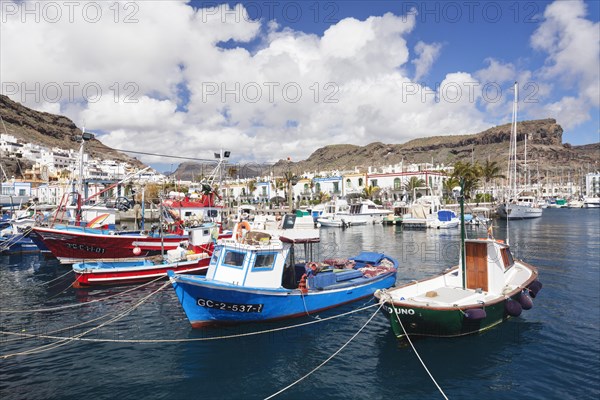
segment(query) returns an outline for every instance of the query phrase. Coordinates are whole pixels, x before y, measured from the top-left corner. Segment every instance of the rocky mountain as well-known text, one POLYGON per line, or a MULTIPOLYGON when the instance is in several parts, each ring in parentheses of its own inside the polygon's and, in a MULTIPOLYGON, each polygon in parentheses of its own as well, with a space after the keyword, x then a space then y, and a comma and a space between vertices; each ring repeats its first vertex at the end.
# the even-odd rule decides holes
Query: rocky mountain
MULTIPOLYGON (((63 149, 79 149, 82 132, 69 118, 62 116, 33 110, 13 101, 6 96, 0 94, 0 116, 5 125, 0 125, 0 133, 8 133, 23 142, 41 145, 49 148, 56 147, 63 149)), ((95 158, 128 162, 139 167, 145 166, 140 161, 106 146, 97 139, 93 139, 86 144, 86 152, 95 158)), ((21 176, 20 169, 25 169, 30 164, 25 160, 17 160, 3 157, 2 163, 8 175, 21 176)))
MULTIPOLYGON (((358 168, 363 170, 369 166, 385 166, 400 163, 428 163, 451 165, 458 161, 496 161, 502 167, 507 164, 511 127, 509 123, 476 134, 468 135, 435 136, 411 140, 403 144, 387 144, 376 142, 364 146, 348 145, 331 145, 316 150, 305 160, 290 165, 298 173, 305 171, 322 171, 334 169, 347 170, 358 168)), ((563 128, 553 119, 522 121, 517 124, 519 158, 524 158, 525 137, 527 134, 527 161, 531 169, 540 171, 542 175, 547 172, 555 174, 562 169, 573 169, 598 170, 600 166, 600 143, 580 146, 572 146, 562 142, 563 128)), ((290 168, 289 161, 282 160, 275 164, 276 169, 290 168)))
MULTIPOLYGON (((344 171, 358 169, 365 172, 369 166, 378 167, 399 164, 402 160, 405 164, 416 163, 428 163, 452 165, 458 161, 483 163, 487 160, 496 161, 502 170, 506 168, 508 157, 511 128, 510 124, 497 126, 476 134, 464 135, 434 136, 412 140, 403 144, 387 144, 376 142, 363 146, 344 144, 329 145, 316 150, 305 160, 294 162, 281 160, 273 165, 261 164, 242 164, 225 166, 223 173, 224 177, 250 178, 265 175, 271 172, 278 176, 290 168, 297 176, 307 172, 337 170, 344 171)), ((517 124, 518 140, 518 157, 524 162, 525 135, 527 138, 527 163, 531 171, 539 172, 541 177, 563 175, 571 171, 581 173, 600 169, 600 143, 578 146, 573 146, 562 141, 563 129, 554 119, 521 121, 517 124)), ((174 174, 182 180, 209 174, 214 165, 191 163, 182 163, 174 174)))

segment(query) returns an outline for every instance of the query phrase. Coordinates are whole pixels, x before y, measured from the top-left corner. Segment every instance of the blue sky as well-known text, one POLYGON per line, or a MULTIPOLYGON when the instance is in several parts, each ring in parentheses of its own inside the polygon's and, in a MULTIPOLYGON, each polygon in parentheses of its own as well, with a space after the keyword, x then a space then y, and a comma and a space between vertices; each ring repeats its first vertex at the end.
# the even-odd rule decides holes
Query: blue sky
MULTIPOLYGON (((2 93, 28 106, 70 117, 77 124, 100 134, 101 141, 115 148, 208 159, 220 148, 231 150, 235 162, 273 162, 284 158, 303 159, 322 146, 339 143, 363 145, 374 142, 399 143, 426 136, 475 133, 511 121, 514 80, 520 83, 519 119, 555 118, 564 130, 563 141, 575 144, 598 143, 600 132, 600 30, 598 1, 569 0, 512 2, 494 1, 266 1, 220 2, 174 0, 92 2, 98 16, 96 20, 76 9, 70 22, 66 8, 58 19, 41 6, 39 18, 21 14, 25 7, 35 7, 35 2, 2 1, 0 33, 2 93), (77 84, 74 94, 64 90, 56 96, 43 88, 64 87, 77 84), (91 87, 100 93, 95 98, 81 89, 91 87), (38 88, 39 96, 32 96, 32 88, 38 88)), ((141 160, 163 170, 178 160, 143 155, 141 160)))

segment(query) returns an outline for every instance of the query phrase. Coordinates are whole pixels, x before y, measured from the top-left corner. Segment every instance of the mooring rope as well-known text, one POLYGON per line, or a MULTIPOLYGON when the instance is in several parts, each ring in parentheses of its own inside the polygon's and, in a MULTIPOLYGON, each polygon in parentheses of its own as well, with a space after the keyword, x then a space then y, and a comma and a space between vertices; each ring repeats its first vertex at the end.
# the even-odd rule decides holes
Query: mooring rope
MULTIPOLYGON (((66 273, 62 275, 47 282, 42 282, 36 285, 37 286, 47 285, 64 277, 69 274, 73 273, 73 269, 69 269, 66 273)), ((50 286, 53 287, 54 285, 50 286)))
POLYGON ((10 249, 11 246, 15 244, 20 240, 26 237, 26 235, 30 233, 32 229, 30 226, 29 228, 25 228, 22 232, 20 232, 13 234, 13 236, 4 241, 0 247, 0 252, 2 252, 10 249))
MULTIPOLYGON (((336 356, 338 354, 353 340, 359 335, 362 331, 371 321, 383 306, 383 302, 379 307, 355 334, 347 341, 335 352, 329 357, 324 361, 312 370, 294 382, 275 393, 265 398, 265 400, 271 399, 287 390, 295 385, 299 383, 315 372, 336 356)), ((375 306, 375 304, 371 306, 375 306)))
POLYGON ((119 343, 140 344, 174 343, 210 341, 217 340, 230 339, 272 333, 285 330, 307 326, 317 323, 324 322, 356 313, 360 312, 378 305, 379 304, 374 304, 357 309, 341 314, 319 319, 316 319, 302 323, 260 331, 238 334, 226 335, 217 337, 197 338, 173 339, 104 339, 94 338, 72 337, 55 336, 51 335, 31 334, 19 332, 0 331, 2 335, 20 336, 26 338, 48 339, 61 341, 64 340, 69 340, 93 342, 119 343))
POLYGON ((404 333, 409 343, 418 359, 429 376, 445 400, 448 400, 448 398, 433 376, 420 356, 410 338, 403 325, 399 315, 396 309, 393 304, 393 300, 390 294, 385 290, 381 290, 382 296, 388 299, 380 303, 383 305, 385 302, 389 302, 404 333))
POLYGON ((72 337, 62 339, 57 342, 45 345, 32 349, 21 352, 2 355, 0 357, 4 359, 20 355, 25 355, 36 354, 61 347, 92 332, 119 320, 121 319, 139 307, 155 294, 162 290, 170 284, 170 282, 165 282, 162 286, 143 298, 136 304, 107 321, 95 327, 89 329, 72 337))
MULTIPOLYGON (((78 303, 48 308, 44 308, 29 310, 4 310, 0 309, 0 314, 32 313, 41 312, 47 312, 54 311, 82 306, 104 301, 130 292, 151 284, 163 279, 165 278, 161 276, 154 279, 150 281, 118 293, 95 300, 87 302, 78 303)), ((56 296, 49 298, 50 299, 55 298, 56 296)), ((72 285, 68 286, 71 287, 72 285)))

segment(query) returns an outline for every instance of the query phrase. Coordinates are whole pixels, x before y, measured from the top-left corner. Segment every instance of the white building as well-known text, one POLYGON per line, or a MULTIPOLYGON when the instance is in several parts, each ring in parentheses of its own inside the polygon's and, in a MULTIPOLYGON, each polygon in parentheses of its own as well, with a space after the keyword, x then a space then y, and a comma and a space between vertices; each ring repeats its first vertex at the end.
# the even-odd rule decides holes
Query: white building
POLYGON ((586 174, 585 179, 585 193, 587 197, 600 197, 600 172, 594 172, 586 174))

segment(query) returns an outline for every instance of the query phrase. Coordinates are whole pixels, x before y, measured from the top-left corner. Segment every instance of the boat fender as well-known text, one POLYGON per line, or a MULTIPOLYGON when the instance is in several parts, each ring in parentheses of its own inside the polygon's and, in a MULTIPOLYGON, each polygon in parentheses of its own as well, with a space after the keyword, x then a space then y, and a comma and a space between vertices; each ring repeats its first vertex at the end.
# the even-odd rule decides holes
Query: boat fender
POLYGON ((511 299, 512 298, 507 298, 505 304, 505 309, 507 314, 514 317, 519 317, 522 312, 522 307, 520 303, 511 299))
POLYGON ((532 308, 533 306, 533 302, 530 296, 528 295, 527 290, 523 290, 520 294, 518 300, 518 301, 524 310, 528 310, 532 308))
POLYGON ((136 255, 136 256, 141 254, 141 248, 136 246, 136 247, 133 248, 133 254, 136 255))
POLYGON ((487 314, 485 310, 480 308, 476 308, 474 309, 470 309, 465 311, 464 314, 465 318, 469 319, 470 320, 479 320, 483 319, 487 317, 487 314))
POLYGON ((539 280, 535 279, 528 287, 530 296, 533 298, 535 298, 536 297, 538 292, 541 290, 543 285, 542 284, 539 280))
POLYGON ((307 279, 307 274, 303 274, 300 281, 298 285, 298 289, 303 293, 307 293, 308 291, 306 283, 307 279))

